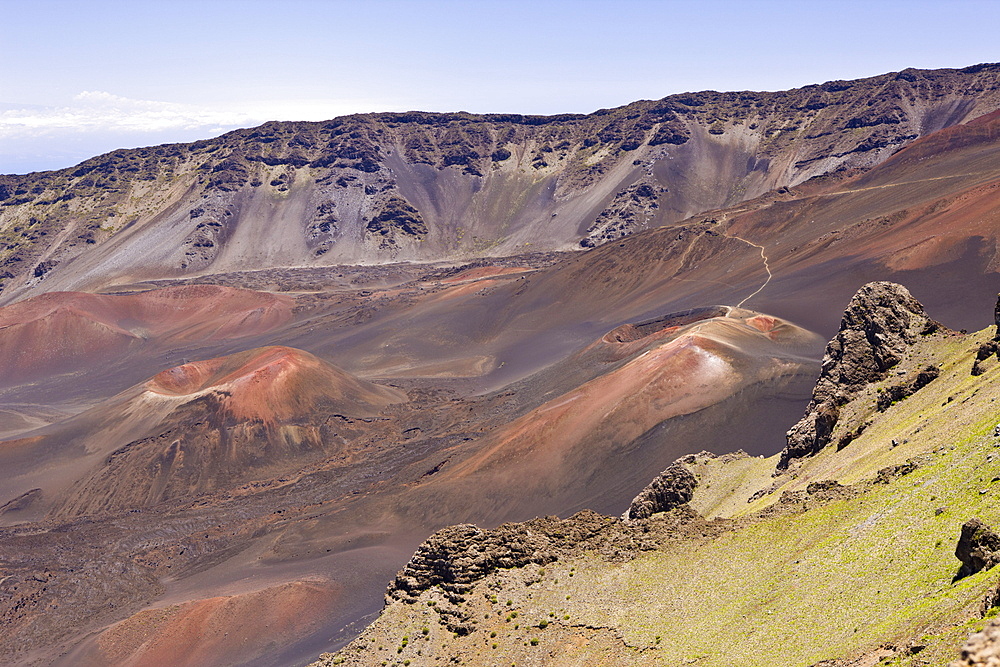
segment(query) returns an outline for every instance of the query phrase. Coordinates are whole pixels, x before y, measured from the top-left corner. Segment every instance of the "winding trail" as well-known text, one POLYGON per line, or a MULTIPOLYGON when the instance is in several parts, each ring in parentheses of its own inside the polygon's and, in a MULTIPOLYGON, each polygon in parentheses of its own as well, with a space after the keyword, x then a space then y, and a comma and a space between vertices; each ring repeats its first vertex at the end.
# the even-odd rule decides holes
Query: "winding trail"
MULTIPOLYGON (((764 246, 755 243, 739 236, 723 233, 726 237, 743 242, 759 250, 767 276, 764 282, 753 292, 741 300, 735 307, 739 308, 746 302, 758 294, 769 284, 773 277, 768 258, 765 252, 764 246)), ((725 224, 729 222, 730 217, 733 213, 738 214, 747 212, 748 208, 742 208, 735 211, 724 213, 720 222, 721 224, 725 224)))
POLYGON ((737 236, 732 236, 731 238, 742 241, 758 249, 760 253, 767 276, 764 282, 759 288, 739 302, 736 307, 742 307, 744 303, 761 292, 769 283, 773 276, 769 266, 768 256, 766 256, 764 247, 748 240, 737 236))

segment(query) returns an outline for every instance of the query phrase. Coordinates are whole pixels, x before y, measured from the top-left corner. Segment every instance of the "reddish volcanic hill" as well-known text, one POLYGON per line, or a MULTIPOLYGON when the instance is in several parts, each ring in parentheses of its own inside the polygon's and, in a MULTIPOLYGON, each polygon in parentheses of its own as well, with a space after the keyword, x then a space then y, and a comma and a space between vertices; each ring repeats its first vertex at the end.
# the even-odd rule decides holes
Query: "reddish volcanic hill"
MULTIPOLYGON (((617 497, 633 485, 631 470, 645 470, 671 461, 723 432, 716 427, 698 434, 698 429, 679 426, 684 418, 717 406, 738 421, 748 408, 759 428, 772 421, 765 397, 778 395, 793 382, 812 379, 813 357, 822 346, 821 338, 787 321, 738 308, 714 307, 678 313, 646 322, 620 326, 579 353, 512 387, 521 401, 541 403, 511 423, 496 429, 477 444, 475 453, 444 468, 411 493, 417 500, 403 500, 404 511, 436 519, 443 508, 465 520, 493 522, 545 512, 545 508, 562 513, 578 508, 599 506, 603 510, 629 500, 617 497), (426 503, 425 493, 435 499, 426 503)), ((756 454, 762 445, 746 429, 744 441, 728 442, 726 450, 745 448, 756 454)))
POLYGON ((388 404, 406 399, 401 391, 378 386, 358 379, 303 351, 281 346, 272 346, 209 360, 190 363, 162 371, 143 386, 152 401, 154 395, 187 402, 211 396, 226 420, 258 422, 269 424, 310 417, 321 409, 330 413, 348 414, 354 417, 372 416, 388 404))
MULTIPOLYGON (((303 351, 285 347, 268 347, 175 367, 74 418, 18 440, 0 443, 0 463, 8 473, 0 488, 9 498, 34 488, 41 490, 29 505, 33 515, 46 506, 61 516, 146 506, 172 498, 223 488, 295 470, 311 461, 340 453, 352 457, 351 443, 369 430, 367 424, 385 406, 407 399, 404 392, 359 380, 303 351)), ((8 513, 13 520, 23 519, 13 508, 8 513)))
POLYGON ((213 285, 192 285, 121 295, 105 295, 70 292, 48 293, 0 308, 0 366, 4 369, 0 386, 9 386, 56 374, 63 374, 105 363, 151 344, 162 345, 201 344, 261 334, 291 320, 292 299, 266 293, 213 285))

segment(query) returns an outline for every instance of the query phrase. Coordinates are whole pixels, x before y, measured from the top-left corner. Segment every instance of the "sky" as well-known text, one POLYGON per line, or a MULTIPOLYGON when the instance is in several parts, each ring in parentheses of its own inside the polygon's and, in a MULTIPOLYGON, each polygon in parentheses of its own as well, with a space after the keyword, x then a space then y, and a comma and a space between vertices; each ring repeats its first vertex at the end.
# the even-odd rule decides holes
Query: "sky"
POLYGON ((795 0, 462 0, 0 0, 0 174, 59 169, 117 148, 196 140, 272 120, 323 120, 349 113, 413 110, 540 114, 581 113, 696 90, 780 90, 836 79, 859 78, 907 68, 959 67, 1000 60, 1000 0, 795 0))

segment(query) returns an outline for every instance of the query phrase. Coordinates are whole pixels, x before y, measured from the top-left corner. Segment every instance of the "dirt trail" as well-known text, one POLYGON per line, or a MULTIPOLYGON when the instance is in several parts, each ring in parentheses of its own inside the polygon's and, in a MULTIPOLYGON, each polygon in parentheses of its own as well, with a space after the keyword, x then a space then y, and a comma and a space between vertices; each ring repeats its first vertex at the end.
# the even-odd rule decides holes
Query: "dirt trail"
MULTIPOLYGON (((765 250, 764 246, 760 245, 739 236, 723 233, 726 237, 743 242, 759 250, 767 276, 764 282, 753 292, 736 304, 736 307, 742 307, 749 300, 761 292, 770 282, 773 276, 765 250)), ((748 212, 748 208, 744 207, 734 211, 723 213, 722 218, 719 222, 720 226, 725 225, 729 220, 732 215, 736 215, 748 212)))
MULTIPOLYGON (((914 180, 840 191, 816 195, 822 197, 834 196, 888 188, 897 186, 958 178, 964 178, 983 175, 991 172, 981 171, 953 175, 914 180)), ((736 307, 741 307, 749 300, 761 292, 769 283, 773 276, 764 247, 746 239, 738 236, 726 234, 727 237, 744 242, 760 251, 767 277, 760 287, 738 303, 736 307)), ((746 208, 725 214, 720 222, 724 224, 728 221, 731 215, 745 212, 746 208)))
POLYGON ((741 307, 750 299, 758 294, 768 285, 772 278, 772 273, 769 266, 769 262, 764 247, 748 240, 734 235, 732 238, 742 241, 755 248, 759 249, 760 253, 767 276, 762 285, 756 290, 738 303, 736 307, 741 307))
POLYGON ((866 187, 825 193, 816 195, 818 197, 827 197, 882 189, 904 185, 908 185, 927 182, 984 175, 993 173, 992 171, 968 172, 967 173, 913 180, 866 187))

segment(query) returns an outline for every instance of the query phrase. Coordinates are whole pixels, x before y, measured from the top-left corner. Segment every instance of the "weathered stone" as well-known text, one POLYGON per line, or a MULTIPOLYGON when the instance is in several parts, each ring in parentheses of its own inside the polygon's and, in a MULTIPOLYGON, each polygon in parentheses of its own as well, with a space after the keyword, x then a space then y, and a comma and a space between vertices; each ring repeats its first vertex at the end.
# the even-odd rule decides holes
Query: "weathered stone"
POLYGON ((967 521, 962 527, 960 537, 956 547, 955 555, 963 563, 956 578, 962 578, 978 572, 985 569, 989 569, 1000 563, 1000 536, 981 521, 975 518, 967 521))
POLYGON ((551 543, 544 535, 525 528, 523 524, 505 524, 490 532, 471 524, 461 524, 442 529, 429 537, 417 550, 411 559, 390 585, 387 593, 387 597, 404 600, 416 597, 422 591, 437 585, 449 592, 461 595, 476 581, 497 569, 519 567, 532 563, 544 564, 557 558, 549 549, 551 543))
POLYGON ((985 626, 982 631, 971 635, 961 649, 961 658, 950 663, 948 667, 995 667, 1000 664, 1000 620, 994 619, 985 626))
POLYGON ((1000 340, 1000 294, 998 294, 997 302, 996 302, 994 314, 996 330, 995 335, 995 340, 1000 340))
POLYGON ((978 376, 984 373, 987 369, 986 361, 991 357, 995 355, 1000 357, 1000 340, 994 339, 981 344, 977 350, 976 358, 972 368, 971 375, 978 376))
POLYGON ((686 468, 678 463, 674 463, 662 472, 634 498, 623 518, 630 520, 647 518, 653 514, 670 510, 687 503, 691 500, 697 481, 693 474, 686 468))
POLYGON ((939 329, 940 325, 925 314, 923 307, 903 286, 888 282, 873 282, 863 286, 852 298, 844 314, 838 334, 827 345, 819 377, 805 415, 786 435, 786 445, 778 465, 779 470, 786 469, 792 460, 815 454, 830 442, 839 416, 839 406, 846 403, 870 383, 883 379, 889 369, 899 362, 906 350, 919 336, 939 329))
POLYGON ((892 404, 910 396, 940 376, 940 370, 937 366, 929 365, 914 375, 908 378, 901 383, 888 387, 879 396, 877 400, 877 409, 881 412, 887 410, 892 404))
POLYGON ((902 464, 898 464, 882 468, 878 471, 874 480, 874 484, 889 484, 894 480, 910 473, 917 469, 917 463, 911 459, 902 464))

